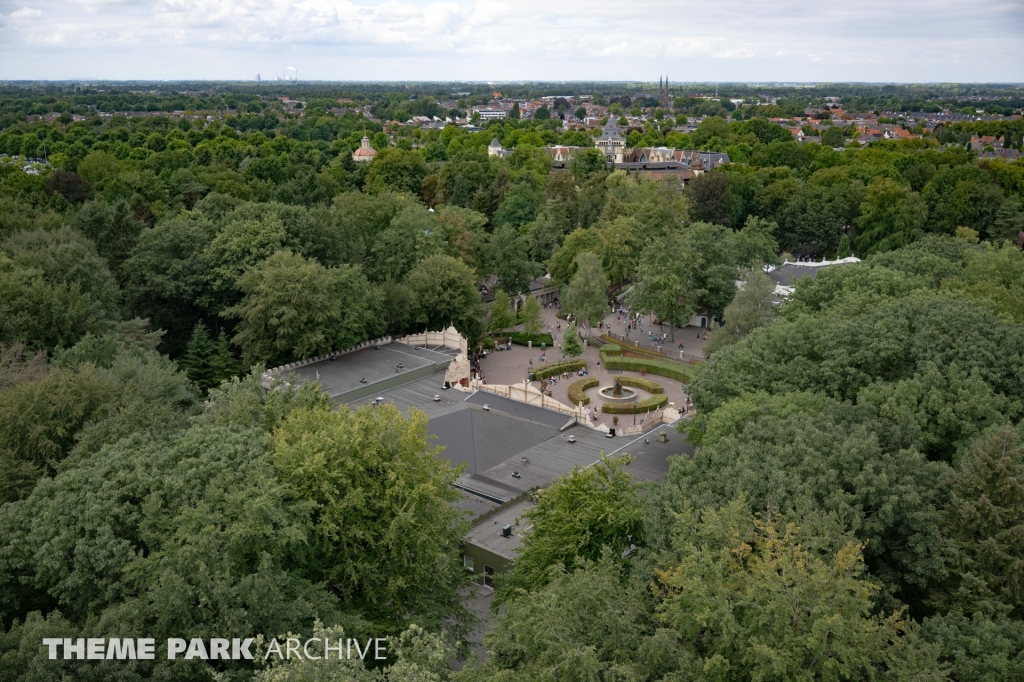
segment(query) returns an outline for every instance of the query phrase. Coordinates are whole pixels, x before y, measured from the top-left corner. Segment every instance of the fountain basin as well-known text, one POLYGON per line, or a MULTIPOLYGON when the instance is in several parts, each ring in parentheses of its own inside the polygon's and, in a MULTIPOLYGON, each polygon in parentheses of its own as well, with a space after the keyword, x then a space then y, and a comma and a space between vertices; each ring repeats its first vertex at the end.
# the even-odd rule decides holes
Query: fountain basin
POLYGON ((611 402, 631 402, 636 400, 637 392, 633 389, 623 385, 620 390, 620 395, 615 396, 615 386, 607 386, 599 389, 599 393, 604 400, 611 402))

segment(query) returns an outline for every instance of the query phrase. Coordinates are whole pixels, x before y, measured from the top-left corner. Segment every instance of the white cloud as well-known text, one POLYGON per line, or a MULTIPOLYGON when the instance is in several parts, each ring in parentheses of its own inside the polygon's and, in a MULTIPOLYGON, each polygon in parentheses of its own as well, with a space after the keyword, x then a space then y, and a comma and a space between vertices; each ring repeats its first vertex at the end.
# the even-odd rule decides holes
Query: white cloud
POLYGON ((9 15, 11 19, 19 20, 32 19, 41 17, 42 13, 40 10, 25 6, 18 10, 14 11, 9 15))
POLYGON ((1001 0, 905 0, 897 6, 889 0, 861 0, 856 3, 810 4, 795 0, 755 3, 742 0, 650 0, 624 3, 620 0, 383 0, 33 0, 33 8, 0 0, 0 78, 60 78, 84 71, 108 78, 247 78, 254 71, 272 73, 293 62, 306 79, 636 79, 668 72, 674 80, 1024 81, 1024 4, 1001 0), (57 27, 34 21, 44 15, 61 19, 57 27))

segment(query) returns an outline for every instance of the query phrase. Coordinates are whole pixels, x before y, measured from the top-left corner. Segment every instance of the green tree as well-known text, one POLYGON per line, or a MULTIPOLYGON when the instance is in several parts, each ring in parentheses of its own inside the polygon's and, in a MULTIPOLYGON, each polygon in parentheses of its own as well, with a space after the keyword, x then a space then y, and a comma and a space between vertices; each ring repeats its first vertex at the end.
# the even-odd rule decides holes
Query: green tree
POLYGON ((273 466, 293 498, 313 503, 304 527, 314 555, 305 570, 332 585, 346 605, 374 621, 398 629, 413 621, 438 628, 450 617, 465 623, 466 615, 459 593, 466 580, 459 550, 466 525, 455 503, 460 494, 451 485, 462 472, 440 456, 441 449, 429 446, 426 415, 414 410, 408 419, 393 405, 365 406, 356 411, 321 408, 293 412, 274 434, 273 466))
POLYGON ((401 210, 392 218, 389 226, 377 234, 370 248, 372 259, 369 269, 369 274, 374 281, 402 281, 417 262, 430 255, 443 252, 446 246, 443 235, 439 228, 436 214, 419 205, 413 204, 401 210))
POLYGON ((237 302, 237 281, 242 274, 287 245, 290 241, 284 223, 276 216, 271 214, 247 219, 234 217, 213 236, 203 253, 206 269, 207 284, 199 302, 211 312, 219 312, 232 303, 237 302))
POLYGON ((496 228, 507 225, 518 229, 534 220, 543 201, 542 194, 529 184, 524 182, 515 185, 505 193, 497 210, 494 214, 492 222, 496 228))
POLYGON ((709 355, 726 346, 737 342, 755 329, 768 325, 774 319, 774 296, 775 282, 765 274, 762 267, 756 265, 748 274, 732 301, 724 310, 724 324, 713 328, 710 339, 703 349, 705 355, 709 355))
POLYGON ((46 282, 52 286, 77 284, 83 294, 93 300, 107 315, 109 319, 117 319, 121 298, 121 292, 105 261, 98 254, 93 244, 79 232, 67 227, 56 229, 42 229, 18 232, 0 244, 0 248, 18 267, 38 271, 46 282))
POLYGON ((534 112, 534 120, 541 121, 550 119, 551 116, 550 111, 546 106, 542 106, 534 112))
POLYGON ((949 598, 972 612, 981 611, 996 615, 1005 608, 1011 609, 1014 617, 1019 618, 1024 608, 1024 559, 1020 537, 1024 537, 1024 437, 1019 429, 1008 424, 990 428, 972 444, 958 471, 951 475, 950 499, 944 512, 944 533, 955 543, 954 568, 958 584, 949 598))
POLYGON ((742 499, 716 511, 687 509, 678 518, 673 544, 676 562, 656 575, 662 600, 657 609, 659 621, 676 632, 680 646, 679 665, 681 674, 728 680, 770 679, 869 678, 885 673, 899 680, 912 673, 915 679, 948 680, 934 647, 922 641, 914 627, 897 612, 888 617, 875 614, 873 599, 881 587, 867 575, 859 544, 849 541, 824 557, 803 547, 796 526, 782 526, 772 518, 751 518, 742 499))
POLYGON ((60 347, 71 347, 87 334, 103 334, 117 323, 118 310, 105 310, 100 300, 83 291, 80 281, 62 282, 49 282, 47 274, 39 269, 20 267, 0 251, 0 343, 21 342, 31 347, 50 350, 60 347))
POLYGON ((499 287, 513 297, 529 291, 531 281, 541 273, 537 264, 529 260, 527 239, 513 225, 504 225, 496 229, 490 240, 490 254, 493 264, 494 274, 499 278, 499 287))
POLYGON ((608 280, 604 273, 599 256, 591 252, 586 251, 579 254, 576 259, 577 268, 569 285, 562 294, 562 304, 564 308, 573 313, 586 325, 594 325, 602 320, 607 311, 607 298, 608 280))
POLYGON ((414 195, 419 195, 421 182, 428 174, 428 170, 422 157, 418 151, 395 148, 389 148, 379 152, 369 165, 365 181, 367 187, 377 187, 399 192, 408 192, 414 195))
POLYGON ((580 340, 578 327, 575 322, 571 322, 567 327, 563 337, 563 341, 562 352, 567 356, 571 358, 577 357, 583 354, 584 350, 580 340))
POLYGON ((509 119, 514 120, 519 120, 521 116, 521 111, 518 102, 514 102, 512 107, 509 113, 509 119))
POLYGON ((590 178, 606 170, 608 163, 604 155, 597 149, 591 146, 577 152, 570 163, 569 169, 577 183, 584 183, 590 178))
POLYGON ((376 297, 359 269, 349 266, 329 269, 289 251, 278 251, 259 265, 245 272, 238 280, 238 286, 245 296, 240 303, 223 311, 221 316, 239 320, 233 342, 242 349, 243 361, 248 365, 286 362, 322 354, 334 349, 348 348, 371 336, 378 326, 376 297))
POLYGON ((938 171, 923 189, 921 195, 928 207, 928 222, 930 230, 950 234, 958 227, 967 227, 973 229, 987 239, 991 238, 990 232, 997 212, 1004 198, 1003 190, 994 183, 988 173, 974 165, 958 165, 938 171))
POLYGON ((628 302, 638 311, 652 311, 660 318, 678 326, 684 325, 696 310, 699 300, 706 294, 705 290, 700 288, 697 279, 698 270, 702 263, 701 255, 688 245, 686 239, 681 235, 675 234, 661 238, 647 246, 641 255, 637 271, 637 281, 634 287, 627 295, 628 302))
POLYGON ((475 670, 471 661, 458 680, 499 679, 514 682, 549 679, 553 671, 561 678, 580 680, 625 679, 663 679, 662 674, 674 669, 675 642, 669 637, 650 637, 651 618, 645 596, 646 586, 638 581, 623 581, 621 565, 608 552, 598 561, 580 560, 571 568, 552 567, 547 585, 518 595, 496 619, 494 627, 483 636, 488 659, 475 670))
POLYGON ((556 282, 567 284, 571 282, 577 268, 577 258, 582 252, 595 250, 597 246, 597 239, 595 230, 578 228, 574 230, 567 235, 561 245, 552 257, 549 266, 549 272, 556 282))
POLYGON ((492 334, 496 333, 500 333, 513 327, 516 323, 516 318, 515 314, 512 310, 510 300, 508 294, 502 290, 498 290, 495 294, 490 313, 489 329, 492 334))
POLYGON ((105 258, 112 272, 123 282, 122 266, 138 240, 146 225, 135 216, 131 207, 127 201, 121 200, 111 205, 94 201, 85 203, 75 216, 73 225, 94 242, 99 255, 105 258))
POLYGON ((496 603, 507 602, 526 592, 541 588, 551 580, 553 567, 558 566, 570 570, 586 561, 597 561, 607 551, 621 563, 628 563, 631 548, 642 546, 644 542, 641 502, 636 482, 624 467, 628 460, 627 455, 621 458, 604 457, 592 466, 565 474, 539 493, 537 506, 528 511, 525 518, 532 528, 523 538, 523 546, 513 567, 500 587, 496 603))
POLYGON ((1001 203, 994 217, 992 228, 989 233, 990 239, 997 243, 1006 240, 1015 241, 1019 233, 1024 230, 1024 210, 1018 197, 1006 197, 1001 203))
POLYGON ((483 322, 484 310, 477 287, 476 277, 472 270, 460 260, 444 255, 433 255, 423 260, 411 271, 406 279, 406 285, 413 293, 414 322, 421 328, 437 330, 453 325, 472 342, 480 338, 484 330, 483 322))
POLYGON ((199 304, 200 300, 214 301, 214 297, 208 294, 209 280, 208 262, 203 254, 216 235, 216 226, 202 211, 197 210, 160 221, 154 228, 144 231, 123 267, 125 304, 131 314, 151 320, 155 327, 168 330, 164 349, 176 355, 184 351, 186 340, 204 312, 199 304))
POLYGON ((863 187, 858 183, 838 183, 830 187, 806 184, 779 213, 779 237, 782 247, 788 251, 818 255, 824 255, 836 249, 842 228, 852 226, 858 216, 864 195, 863 187))
POLYGON ((601 257, 604 270, 611 282, 618 288, 635 276, 638 259, 642 246, 641 231, 637 221, 633 217, 620 216, 611 221, 599 223, 595 230, 598 241, 598 253, 601 257))
POLYGON ((231 347, 227 332, 222 328, 213 347, 213 352, 210 363, 210 368, 214 386, 239 375, 243 370, 231 347))
POLYGON ((850 246, 850 242, 848 234, 844 233, 841 237, 837 248, 836 257, 838 259, 843 259, 851 256, 852 254, 850 246))
POLYGON ((836 148, 845 146, 845 136, 843 130, 840 126, 831 126, 821 135, 821 145, 836 148))
POLYGON ((920 238, 928 216, 928 207, 918 194, 890 179, 881 177, 874 180, 869 186, 860 210, 861 214, 857 221, 860 232, 856 240, 858 250, 868 254, 892 250, 908 244, 920 238))
POLYGON ((519 322, 527 334, 536 334, 540 332, 543 323, 540 304, 534 296, 527 296, 525 301, 519 312, 519 322))
POLYGON ((196 325, 186 348, 186 352, 181 360, 181 364, 188 377, 199 386, 203 392, 207 391, 218 383, 215 378, 213 368, 213 363, 217 349, 209 334, 207 327, 201 322, 196 325))

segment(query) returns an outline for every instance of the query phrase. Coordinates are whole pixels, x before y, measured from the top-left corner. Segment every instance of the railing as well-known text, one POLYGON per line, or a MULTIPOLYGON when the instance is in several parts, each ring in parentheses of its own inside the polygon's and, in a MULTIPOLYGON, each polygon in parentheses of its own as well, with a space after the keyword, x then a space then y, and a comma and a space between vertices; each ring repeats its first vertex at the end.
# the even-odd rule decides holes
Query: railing
POLYGON ((558 412, 576 418, 577 422, 594 428, 588 416, 588 409, 581 407, 571 407, 546 395, 528 383, 508 385, 483 384, 477 378, 470 381, 468 390, 487 392, 527 404, 558 412))

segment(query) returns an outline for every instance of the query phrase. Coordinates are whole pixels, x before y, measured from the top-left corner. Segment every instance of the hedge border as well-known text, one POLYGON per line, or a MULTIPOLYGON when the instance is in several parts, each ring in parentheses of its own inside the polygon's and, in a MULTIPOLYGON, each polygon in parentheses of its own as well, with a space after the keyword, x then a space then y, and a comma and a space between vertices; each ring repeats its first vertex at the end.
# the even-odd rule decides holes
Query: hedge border
POLYGON ((528 334, 524 332, 507 332, 495 337, 499 339, 508 338, 513 345, 527 346, 529 341, 533 340, 533 347, 538 348, 542 343, 546 344, 546 348, 550 349, 554 344, 554 340, 550 334, 528 334))
POLYGON ((663 395, 653 395, 645 400, 633 403, 618 403, 606 402, 602 404, 601 411, 608 414, 631 414, 644 413, 664 407, 668 401, 668 396, 663 395))
POLYGON ((662 376, 682 382, 690 382, 690 376, 679 367, 666 361, 660 360, 650 360, 617 356, 602 353, 601 356, 606 368, 612 370, 639 371, 644 368, 651 374, 662 376))
POLYGON ((572 383, 568 389, 568 397, 571 403, 574 407, 579 405, 581 401, 585 405, 590 404, 590 397, 584 394, 585 391, 598 386, 600 382, 596 377, 588 377, 572 383))
POLYGON ((536 381, 569 371, 574 372, 586 367, 586 362, 582 360, 570 360, 537 367, 533 369, 536 381))
POLYGON ((651 394, 664 394, 664 387, 656 382, 641 377, 623 376, 618 376, 617 378, 623 386, 628 386, 644 390, 651 394))

